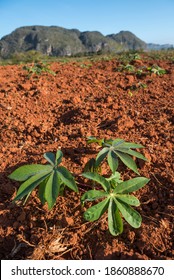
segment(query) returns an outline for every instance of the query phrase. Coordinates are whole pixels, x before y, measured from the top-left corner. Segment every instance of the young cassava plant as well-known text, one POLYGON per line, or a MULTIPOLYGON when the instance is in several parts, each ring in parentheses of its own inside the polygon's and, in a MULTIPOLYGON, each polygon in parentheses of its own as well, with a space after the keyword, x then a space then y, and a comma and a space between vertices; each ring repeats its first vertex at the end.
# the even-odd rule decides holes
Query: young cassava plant
POLYGON ((47 202, 50 210, 55 203, 58 196, 62 191, 62 187, 63 189, 65 185, 74 191, 78 193, 78 189, 74 178, 68 170, 64 166, 60 166, 62 159, 63 155, 62 151, 58 150, 55 157, 54 153, 48 152, 44 154, 44 158, 50 163, 45 165, 39 164, 24 165, 18 168, 7 177, 14 180, 23 182, 19 188, 16 196, 14 199, 14 201, 21 199, 26 196, 28 197, 33 190, 39 185, 39 197, 43 205, 47 202))
POLYGON ((40 62, 36 63, 33 64, 35 65, 30 66, 26 66, 26 65, 22 68, 28 72, 28 76, 29 78, 33 75, 41 75, 43 73, 48 73, 54 76, 56 75, 55 72, 52 71, 46 63, 42 62, 38 63, 40 62))
POLYGON ((128 180, 123 182, 120 178, 120 174, 117 172, 113 173, 110 178, 106 178, 96 173, 86 172, 81 175, 87 178, 93 180, 98 183, 103 187, 103 190, 95 190, 97 189, 90 190, 83 194, 81 198, 82 205, 87 201, 101 200, 101 201, 89 208, 84 212, 84 216, 85 220, 92 222, 98 220, 107 210, 108 214, 108 226, 110 233, 114 236, 121 234, 123 231, 123 223, 122 216, 133 228, 140 228, 142 219, 140 214, 130 206, 139 206, 140 204, 139 200, 133 195, 128 194, 141 188, 149 182, 149 179, 143 177, 139 177, 128 180))
POLYGON ((108 164, 111 169, 112 173, 113 173, 117 170, 119 162, 120 159, 126 166, 132 170, 137 174, 139 174, 136 163, 135 162, 132 158, 131 156, 133 156, 141 159, 146 161, 147 159, 140 153, 131 149, 142 148, 143 148, 143 146, 139 144, 127 142, 125 140, 118 138, 114 140, 110 139, 107 140, 103 139, 98 139, 92 136, 88 138, 87 143, 98 143, 103 148, 98 154, 96 158, 96 163, 95 161, 96 166, 99 166, 104 159, 107 158, 107 160, 108 164))
POLYGON ((147 70, 151 73, 158 74, 156 75, 161 75, 166 74, 166 70, 162 68, 157 65, 154 65, 150 67, 147 67, 147 70))

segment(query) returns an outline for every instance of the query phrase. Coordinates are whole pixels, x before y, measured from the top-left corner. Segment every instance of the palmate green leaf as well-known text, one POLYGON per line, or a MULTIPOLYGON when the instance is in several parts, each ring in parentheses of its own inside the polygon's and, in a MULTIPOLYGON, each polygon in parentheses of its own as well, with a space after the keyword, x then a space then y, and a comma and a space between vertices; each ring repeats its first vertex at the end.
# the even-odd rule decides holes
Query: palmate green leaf
POLYGON ((114 236, 116 236, 122 233, 123 231, 123 222, 121 217, 117 206, 114 200, 111 198, 109 202, 108 213, 108 225, 110 233, 114 236))
POLYGON ((49 165, 36 164, 33 164, 29 165, 25 165, 18 168, 9 175, 8 178, 18 181, 24 181, 31 177, 32 176, 39 173, 48 172, 46 171, 51 172, 53 168, 49 165))
POLYGON ((65 185, 71 189, 76 192, 78 192, 78 188, 75 181, 73 176, 71 174, 65 167, 61 166, 60 166, 58 167, 57 168, 58 176, 59 176, 61 180, 65 185))
MULTIPOLYGON (((106 140, 102 143, 103 148, 98 154, 96 158, 96 164, 98 167, 107 155, 107 160, 112 172, 115 172, 118 167, 118 158, 128 167, 134 171, 135 173, 139 174, 136 163, 135 162, 132 158, 131 156, 134 156, 141 159, 146 161, 147 159, 140 153, 136 151, 131 150, 132 147, 132 149, 139 148, 143 148, 143 146, 139 144, 134 143, 126 142, 122 139, 118 138, 114 140, 110 139, 106 140)), ((97 142, 98 140, 94 137, 90 137, 89 141, 93 142, 97 142)))
POLYGON ((55 166, 55 157, 54 153, 50 152, 46 152, 48 153, 44 153, 44 158, 53 166, 55 166))
POLYGON ((88 191, 82 195, 81 200, 82 204, 83 203, 87 201, 93 201, 97 199, 103 198, 108 196, 108 193, 104 192, 105 191, 94 190, 90 190, 88 191))
POLYGON ((130 205, 135 206, 139 206, 140 204, 140 202, 135 196, 126 194, 120 194, 119 196, 119 193, 116 197, 117 200, 122 202, 122 201, 130 205))
POLYGON ((113 152, 115 151, 109 150, 108 154, 107 155, 107 159, 109 166, 111 169, 112 173, 114 173, 118 167, 118 159, 117 155, 113 152))
POLYGON ((115 197, 114 199, 119 210, 123 216, 126 221, 133 227, 135 228, 139 228, 141 225, 142 219, 140 214, 130 206, 127 204, 118 200, 115 197))
POLYGON ((96 158, 96 164, 98 167, 107 155, 109 151, 109 148, 108 147, 104 147, 98 154, 96 158))
POLYGON ((55 164, 58 165, 60 164, 62 160, 63 154, 61 150, 57 150, 56 155, 55 164))
POLYGON ((44 171, 46 172, 39 173, 31 177, 22 184, 19 188, 17 192, 17 194, 15 198, 14 197, 14 201, 18 200, 22 198, 30 192, 36 187, 44 180, 49 176, 50 176, 51 172, 49 171, 44 171))
POLYGON ((119 151, 115 151, 116 154, 124 164, 132 170, 137 174, 139 174, 136 164, 132 158, 127 154, 119 151))
POLYGON ((146 185, 150 180, 148 178, 142 177, 136 177, 138 178, 134 178, 123 182, 118 184, 114 191, 114 193, 121 194, 128 194, 128 193, 136 191, 146 185))
POLYGON ((54 205, 59 194, 61 182, 60 181, 57 170, 55 170, 49 177, 46 183, 45 189, 44 192, 44 197, 48 204, 48 208, 51 209, 54 205))
POLYGON ((103 188, 106 192, 110 190, 110 185, 108 181, 102 176, 96 173, 90 172, 85 172, 83 173, 82 174, 83 178, 84 177, 95 181, 101 185, 102 185, 103 188))
POLYGON ((89 208, 85 211, 84 216, 85 220, 92 222, 98 220, 104 213, 107 209, 109 204, 109 200, 107 197, 106 199, 93 206, 89 208))

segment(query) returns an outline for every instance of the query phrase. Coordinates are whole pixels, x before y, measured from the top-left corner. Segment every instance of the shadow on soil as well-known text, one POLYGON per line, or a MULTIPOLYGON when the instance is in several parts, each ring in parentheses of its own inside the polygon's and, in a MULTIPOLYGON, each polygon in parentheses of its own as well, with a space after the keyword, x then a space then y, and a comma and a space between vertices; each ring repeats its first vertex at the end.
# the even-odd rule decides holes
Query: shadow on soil
MULTIPOLYGON (((2 233, 0 236, 0 259, 25 259, 33 254, 35 247, 33 243, 37 245, 39 242, 39 238, 36 233, 40 230, 42 232, 46 235, 47 233, 45 227, 55 225, 57 221, 55 216, 42 221, 40 216, 45 215, 45 211, 41 206, 36 194, 32 195, 31 200, 24 208, 21 202, 13 205, 12 201, 16 191, 20 184, 20 183, 8 179, 8 175, 18 167, 29 163, 27 162, 23 162, 12 167, 6 169, 5 172, 0 173, 0 188, 1 192, 0 201, 0 221, 2 233), (32 244, 27 240, 31 240, 31 237, 34 238, 32 244), (35 220, 33 223, 33 216, 35 220)), ((172 183, 169 179, 164 180, 162 176, 158 175, 158 177, 151 176, 151 180, 147 191, 142 192, 140 200, 141 202, 141 208, 138 210, 142 216, 144 225, 149 226, 154 226, 154 229, 160 228, 163 221, 167 218, 169 223, 173 223, 173 215, 172 211, 173 199, 173 192, 169 192, 168 189, 171 189, 172 183)), ((155 253, 150 251, 146 250, 147 242, 143 240, 143 234, 140 228, 136 234, 136 241, 134 242, 128 240, 126 234, 135 231, 127 225, 125 226, 126 231, 121 236, 117 237, 130 248, 128 249, 134 248, 134 254, 132 255, 127 252, 116 252, 106 255, 104 253, 104 247, 100 252, 96 253, 92 252, 94 259, 106 259, 110 260, 115 259, 145 259, 143 258, 155 259, 155 253), (143 249, 145 253, 145 258, 143 255, 143 249)), ((70 148, 63 150, 63 153, 74 161, 82 156, 82 154, 93 154, 97 152, 90 149, 84 151, 84 148, 76 149, 70 148)), ((167 251, 157 257, 157 259, 166 259, 167 256, 171 258, 167 251)), ((113 237, 108 237, 107 243, 111 246, 114 239, 113 237)), ((94 230, 92 240, 96 238, 97 240, 97 234, 94 230)), ((90 259, 90 254, 85 255, 85 259, 90 259)), ((172 240, 174 232, 169 232, 172 240)), ((62 221, 62 227, 66 227, 66 222, 63 226, 63 219, 62 221)), ((67 254, 67 259, 70 259, 71 255, 67 254)), ((90 242, 90 238, 88 237, 88 242, 90 242)), ((87 242, 84 239, 83 242, 87 242)))

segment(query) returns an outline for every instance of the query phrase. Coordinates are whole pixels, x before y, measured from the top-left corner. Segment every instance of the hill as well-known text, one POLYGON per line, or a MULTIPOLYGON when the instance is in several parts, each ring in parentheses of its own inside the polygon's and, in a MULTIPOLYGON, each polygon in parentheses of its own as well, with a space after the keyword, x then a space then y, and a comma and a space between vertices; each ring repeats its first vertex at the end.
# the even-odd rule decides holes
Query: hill
POLYGON ((124 50, 143 50, 147 48, 146 43, 134 35, 132 32, 128 31, 121 31, 117 34, 106 35, 108 36, 106 37, 114 40, 114 41, 118 43, 122 46, 124 50))
POLYGON ((147 49, 150 50, 162 50, 173 49, 174 47, 172 44, 161 44, 163 45, 150 43, 148 44, 147 45, 147 49))
POLYGON ((85 54, 103 52, 118 52, 124 50, 131 50, 146 49, 146 43, 136 37, 133 33, 126 31, 122 31, 117 34, 113 34, 105 36, 101 33, 97 31, 91 31, 81 32, 76 29, 67 29, 62 27, 54 26, 46 27, 48 26, 24 26, 16 29, 10 34, 3 37, 0 41, 0 53, 1 57, 5 58, 9 57, 16 52, 26 52, 31 50, 35 50, 47 55, 56 56, 71 56, 81 54, 85 54))

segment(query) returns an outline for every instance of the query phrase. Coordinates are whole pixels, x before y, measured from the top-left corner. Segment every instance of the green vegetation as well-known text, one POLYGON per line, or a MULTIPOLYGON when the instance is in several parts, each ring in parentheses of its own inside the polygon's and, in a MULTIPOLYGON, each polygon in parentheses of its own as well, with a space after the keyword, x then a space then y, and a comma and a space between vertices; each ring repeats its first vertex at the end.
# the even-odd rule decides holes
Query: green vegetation
POLYGON ((156 50, 149 51, 147 52, 145 57, 148 61, 155 60, 164 60, 173 61, 174 63, 174 49, 169 49, 167 50, 158 50, 154 51, 156 50))
POLYGON ((50 163, 46 165, 39 164, 25 165, 18 168, 13 172, 9 176, 9 178, 17 181, 24 181, 18 190, 17 194, 14 201, 21 199, 26 196, 28 197, 33 190, 39 185, 39 197, 42 203, 43 204, 48 203, 49 210, 53 207, 59 194, 63 192, 64 187, 66 186, 73 190, 73 191, 78 192, 78 188, 74 179, 70 172, 63 166, 59 166, 62 160, 63 155, 61 151, 57 150, 56 156, 50 152, 44 154, 44 158, 50 163))
POLYGON ((127 142, 121 139, 111 139, 107 140, 103 139, 98 139, 94 137, 89 137, 87 141, 89 143, 96 143, 103 147, 103 148, 98 154, 95 160, 93 158, 90 166, 86 165, 93 168, 93 172, 85 172, 81 175, 93 181, 92 186, 93 189, 86 192, 82 195, 81 200, 82 206, 86 202, 91 202, 99 199, 98 203, 88 208, 84 213, 84 218, 88 221, 92 222, 98 220, 107 210, 108 216, 108 227, 111 234, 115 236, 123 232, 123 225, 122 216, 132 227, 136 228, 140 227, 142 219, 139 213, 130 206, 139 206, 140 204, 139 200, 134 196, 129 194, 141 188, 149 182, 149 179, 143 177, 139 177, 128 180, 124 182, 120 178, 120 173, 116 171, 119 163, 118 159, 120 159, 125 165, 131 169, 136 173, 139 174, 137 167, 134 161, 130 156, 138 157, 143 160, 147 159, 140 153, 131 149, 142 148, 144 147, 138 144, 127 142), (97 169, 105 157, 107 157, 107 161, 112 173, 110 177, 106 178, 102 176, 97 173, 97 169), (95 187, 94 181, 95 182, 104 188, 101 190, 95 187))
POLYGON ((146 43, 137 37, 131 32, 127 31, 122 31, 117 34, 113 34, 106 36, 112 39, 118 43, 119 43, 123 46, 123 50, 126 51, 131 50, 135 51, 140 50, 145 50, 146 48, 146 43))
MULTIPOLYGON (((84 213, 84 219, 91 222, 97 220, 108 210, 108 225, 110 233, 115 236, 123 232, 123 225, 122 216, 132 227, 136 228, 141 227, 141 215, 130 206, 139 206, 140 204, 138 199, 130 193, 139 189, 149 182, 149 178, 141 177, 134 178, 126 181, 122 181, 120 173, 116 171, 118 167, 119 159, 128 167, 138 174, 139 174, 137 167, 131 156, 137 157, 143 160, 147 160, 144 156, 138 152, 131 149, 142 148, 144 147, 138 144, 127 142, 121 139, 112 140, 98 139, 94 137, 89 137, 87 141, 90 143, 96 143, 102 146, 103 149, 97 155, 96 159, 91 158, 85 166, 84 171, 80 176, 82 176, 93 181, 92 186, 91 184, 92 189, 84 193, 81 197, 81 202, 83 206, 86 201, 90 202, 103 199, 96 204, 87 209, 84 213), (106 178, 99 174, 101 171, 101 162, 107 157, 108 164, 112 172, 109 178, 106 178), (102 191, 95 186, 95 182, 103 187, 102 191)), ((50 163, 45 165, 39 164, 25 165, 18 168, 9 175, 9 178, 23 183, 21 184, 13 201, 19 200, 25 197, 27 198, 35 188, 39 186, 38 195, 43 205, 47 202, 49 210, 53 207, 56 202, 58 195, 62 194, 65 186, 69 187, 73 191, 78 192, 78 190, 75 179, 65 167, 60 165, 63 155, 59 149, 56 154, 56 156, 50 152, 44 154, 44 158, 50 163)))
POLYGON ((127 64, 128 65, 123 66, 125 65, 122 66, 122 70, 125 70, 129 72, 135 72, 135 67, 133 65, 127 64))
MULTIPOLYGON (((81 202, 84 207, 85 203, 84 219, 91 222, 95 221, 107 213, 109 231, 114 236, 123 233, 123 219, 127 221, 132 227, 137 228, 141 226, 142 219, 139 213, 132 207, 140 206, 140 201, 131 193, 136 191, 145 186, 150 180, 144 177, 137 177, 129 180, 123 181, 118 170, 120 162, 137 174, 140 175, 135 159, 136 158, 146 161, 147 159, 138 151, 144 147, 139 144, 128 142, 120 138, 114 139, 99 139, 92 136, 87 139, 87 144, 95 143, 101 147, 101 149, 96 156, 96 158, 91 158, 86 164, 82 174, 76 174, 77 177, 84 178, 90 180, 88 185, 90 189, 85 191, 81 197, 81 202), (107 175, 102 176, 102 165, 104 162, 108 164, 110 171, 107 175), (86 209, 86 204, 90 207, 86 209), (97 204, 91 205, 95 202, 97 204)), ((138 78, 144 75, 163 75, 168 72, 158 65, 158 60, 153 65, 155 57, 160 60, 168 58, 174 62, 174 51, 170 51, 162 51, 145 53, 133 52, 123 52, 119 54, 111 54, 111 53, 86 56, 66 57, 57 57, 45 56, 38 52, 30 51, 26 53, 16 54, 6 63, 25 63, 32 62, 32 65, 26 65, 22 68, 27 72, 29 77, 33 75, 38 75, 45 73, 55 74, 50 68, 49 63, 53 61, 60 61, 65 64, 70 61, 74 61, 78 62, 80 67, 89 69, 96 61, 104 60, 107 61, 116 59, 119 63, 119 67, 115 70, 123 71, 127 77, 130 73, 138 78), (146 66, 141 63, 136 64, 136 60, 146 61, 146 66)), ((55 155, 50 152, 44 154, 44 157, 50 164, 29 164, 19 167, 9 175, 10 179, 22 182, 13 201, 24 199, 24 204, 34 189, 38 187, 38 195, 42 204, 48 203, 48 209, 52 209, 56 202, 58 196, 63 195, 65 186, 78 193, 77 181, 70 172, 61 163, 63 155, 59 149, 55 155)), ((128 93, 131 97, 138 89, 144 89, 148 86, 141 80, 132 85, 128 89, 128 93)), ((6 61, 1 60, 1 65, 6 61)))
POLYGON ((146 83, 138 82, 138 83, 129 87, 128 93, 131 97, 136 93, 138 93, 138 90, 141 89, 146 89, 147 88, 147 84, 146 83))
POLYGON ((95 173, 88 172, 82 174, 84 177, 95 181, 102 186, 103 190, 97 190, 95 189, 87 191, 81 198, 82 205, 87 201, 103 200, 99 202, 93 206, 87 209, 84 213, 84 218, 88 221, 92 222, 97 220, 108 210, 108 227, 111 234, 115 236, 123 232, 123 223, 122 218, 120 212, 124 218, 132 227, 137 228, 141 226, 142 219, 139 213, 130 206, 140 206, 140 201, 134 196, 128 193, 133 192, 141 188, 150 181, 149 179, 142 177, 135 178, 124 182, 120 180, 120 174, 117 172, 113 173, 110 178, 105 178, 95 173))
POLYGON ((117 139, 112 140, 112 139, 107 140, 103 139, 98 139, 94 137, 89 137, 88 139, 88 143, 96 143, 102 146, 102 149, 98 154, 96 158, 96 166, 100 166, 101 162, 106 158, 109 166, 111 169, 113 173, 117 170, 118 166, 120 160, 128 167, 136 173, 139 174, 136 164, 132 158, 131 156, 133 156, 139 158, 143 160, 147 159, 140 153, 136 151, 132 150, 133 149, 139 148, 143 148, 143 146, 138 144, 127 142, 126 142, 122 139, 117 138, 117 139))
POLYGON ((1 65, 14 64, 20 64, 33 63, 37 63, 41 61, 44 61, 42 62, 49 60, 48 56, 44 55, 41 53, 37 51, 31 50, 33 51, 21 52, 16 52, 12 54, 8 58, 4 59, 1 58, 0 63, 1 65))
POLYGON ((85 68, 90 69, 88 68, 92 67, 92 64, 88 64, 84 63, 86 64, 83 63, 81 64, 80 65, 81 68, 85 68))
POLYGON ((156 75, 161 75, 166 74, 166 70, 162 68, 157 65, 153 65, 153 66, 147 68, 147 70, 151 73, 158 74, 156 75))
POLYGON ((33 64, 35 65, 30 66, 25 66, 22 68, 28 72, 28 76, 29 78, 33 75, 41 75, 43 73, 48 73, 55 76, 56 75, 54 71, 52 71, 47 63, 42 62, 38 63, 40 62, 36 63, 33 64))
POLYGON ((140 60, 142 59, 142 55, 144 55, 144 52, 142 51, 134 51, 133 50, 129 51, 121 52, 118 56, 118 60, 123 66, 129 64, 130 64, 134 61, 136 60, 140 60))
POLYGON ((126 51, 118 53, 111 52, 107 52, 103 54, 98 52, 99 53, 85 53, 68 56, 51 56, 45 55, 38 51, 32 50, 24 52, 16 52, 11 55, 7 58, 0 57, 0 65, 16 64, 39 63, 47 63, 56 62, 67 63, 72 61, 75 62, 79 62, 83 66, 87 63, 90 65, 95 62, 100 61, 106 61, 115 60, 120 63, 120 66, 114 70, 123 72, 122 71, 134 73, 138 76, 144 75, 151 73, 145 65, 138 66, 132 65, 137 60, 141 60, 146 61, 146 64, 151 63, 151 60, 156 60, 156 65, 158 62, 158 60, 168 60, 174 63, 174 50, 157 51, 141 52, 130 51, 128 52, 126 51))
POLYGON ((21 53, 27 52, 29 50, 38 51, 45 55, 50 56, 68 56, 92 54, 102 53, 119 53, 117 52, 133 49, 133 50, 142 49, 146 49, 146 44, 132 33, 131 32, 123 31, 118 34, 114 34, 106 36, 97 31, 91 31, 81 32, 76 29, 68 29, 56 26, 39 26, 26 26, 18 28, 8 35, 3 37, 0 41, 0 56, 4 58, 8 58, 16 52, 21 53))

